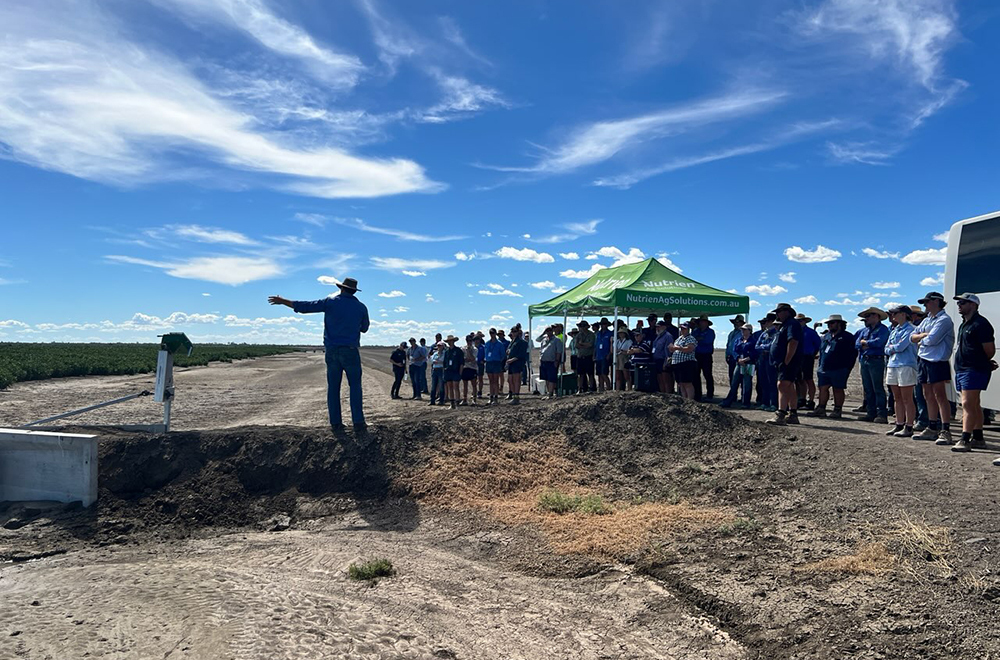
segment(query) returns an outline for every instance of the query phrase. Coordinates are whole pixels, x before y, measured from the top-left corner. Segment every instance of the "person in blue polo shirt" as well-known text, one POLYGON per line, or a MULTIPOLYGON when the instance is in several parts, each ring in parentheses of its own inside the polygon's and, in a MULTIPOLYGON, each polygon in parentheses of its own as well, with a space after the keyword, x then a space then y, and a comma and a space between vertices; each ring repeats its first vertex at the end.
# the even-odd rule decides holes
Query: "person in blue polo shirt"
POLYGON ((856 336, 856 348, 858 352, 866 407, 864 421, 887 424, 886 394, 883 386, 886 366, 885 346, 889 335, 889 330, 882 322, 888 318, 888 313, 874 307, 870 307, 857 315, 865 321, 865 326, 856 336))
POLYGON ((361 334, 368 331, 370 324, 368 311, 365 305, 357 299, 355 294, 360 291, 354 278, 347 278, 337 285, 342 293, 334 297, 311 301, 292 301, 279 296, 270 296, 267 301, 272 305, 284 305, 299 313, 324 313, 324 341, 328 388, 327 399, 331 427, 336 432, 343 431, 340 391, 343 377, 346 373, 349 386, 352 421, 355 431, 364 431, 366 426, 363 408, 362 381, 362 368, 359 350, 361 334))
POLYGON ((606 318, 601 318, 598 324, 596 324, 594 355, 596 372, 599 392, 611 391, 611 380, 610 376, 612 347, 614 340, 614 334, 610 329, 611 322, 606 318))
POLYGON ((498 336, 498 331, 492 327, 489 331, 489 340, 484 343, 484 354, 485 370, 489 383, 489 400, 487 405, 497 405, 501 391, 500 384, 505 371, 506 347, 498 336))
MULTIPOLYGON (((698 340, 695 356, 699 370, 705 382, 704 395, 710 402, 714 397, 714 377, 712 368, 715 338, 715 331, 711 329, 712 322, 707 315, 701 315, 697 320, 697 328, 690 333, 698 340)), ((696 400, 701 400, 700 379, 696 386, 696 400)))
POLYGON ((777 381, 776 370, 770 359, 770 348, 778 330, 775 326, 776 315, 769 312, 765 317, 759 320, 761 327, 755 346, 758 358, 758 380, 762 401, 759 410, 775 412, 778 404, 777 381))
POLYGON ((802 360, 800 372, 800 378, 797 385, 800 409, 811 410, 815 408, 816 387, 814 379, 814 368, 821 342, 819 335, 814 328, 809 325, 813 320, 809 317, 800 313, 795 318, 801 325, 803 330, 802 351, 802 360))
POLYGON ((749 324, 745 324, 738 329, 740 336, 733 346, 733 353, 735 360, 735 369, 729 392, 725 399, 719 404, 724 408, 728 408, 736 401, 738 391, 742 386, 742 403, 745 409, 751 406, 751 394, 753 374, 755 369, 756 357, 755 341, 753 339, 753 327, 749 324))
POLYGON ((914 436, 914 440, 933 440, 945 445, 953 444, 950 428, 951 410, 947 394, 946 383, 951 380, 950 358, 953 350, 955 338, 953 321, 944 310, 946 304, 944 296, 939 292, 929 292, 919 303, 925 306, 927 316, 910 336, 910 341, 917 345, 918 359, 918 378, 924 392, 928 410, 929 427, 919 434, 914 436))
POLYGON ((734 350, 736 343, 741 339, 742 335, 741 329, 745 322, 743 315, 738 315, 729 321, 733 324, 733 329, 727 336, 725 352, 725 357, 728 369, 728 384, 731 385, 733 381, 737 360, 734 350))
POLYGON ((411 337, 409 340, 409 347, 407 350, 407 357, 409 364, 410 381, 413 389, 412 399, 421 400, 424 387, 423 382, 425 377, 428 352, 425 346, 418 345, 416 339, 411 337))

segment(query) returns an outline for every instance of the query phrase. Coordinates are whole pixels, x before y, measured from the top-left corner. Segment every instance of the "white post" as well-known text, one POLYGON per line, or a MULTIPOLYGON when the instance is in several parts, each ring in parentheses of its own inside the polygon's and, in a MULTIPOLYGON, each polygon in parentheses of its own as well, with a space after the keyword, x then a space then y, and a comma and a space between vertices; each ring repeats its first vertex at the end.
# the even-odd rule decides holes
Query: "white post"
POLYGON ((164 403, 164 424, 165 432, 169 431, 169 427, 172 398, 174 394, 173 373, 172 375, 173 361, 173 356, 167 350, 161 350, 158 355, 158 359, 155 390, 154 395, 154 401, 164 403))
POLYGON ((618 307, 616 304, 614 311, 613 336, 611 342, 611 351, 610 355, 611 359, 612 381, 612 391, 616 390, 617 370, 617 356, 615 346, 617 339, 617 333, 618 311, 618 307))
POLYGON ((533 345, 532 318, 529 314, 528 344, 529 348, 528 349, 527 365, 528 373, 528 387, 531 388, 532 384, 532 376, 533 376, 531 355, 532 357, 533 345))
POLYGON ((564 346, 563 361, 563 371, 565 371, 565 362, 567 358, 568 352, 569 335, 568 320, 568 310, 564 310, 564 321, 563 326, 564 330, 563 335, 564 346))
POLYGON ((169 432, 171 409, 172 397, 164 402, 164 433, 169 432))

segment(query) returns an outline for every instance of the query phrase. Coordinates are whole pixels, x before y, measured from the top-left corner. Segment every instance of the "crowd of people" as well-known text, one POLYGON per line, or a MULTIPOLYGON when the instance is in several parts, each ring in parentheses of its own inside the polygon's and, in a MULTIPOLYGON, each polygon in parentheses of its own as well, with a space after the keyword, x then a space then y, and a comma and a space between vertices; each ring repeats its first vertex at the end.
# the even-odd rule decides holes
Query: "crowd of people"
MULTIPOLYGON (((727 408, 737 405, 775 413, 766 423, 782 426, 800 423, 799 415, 842 420, 848 379, 857 364, 865 401, 852 411, 865 421, 891 425, 885 435, 931 441, 962 453, 983 446, 984 416, 979 394, 988 387, 992 370, 996 369, 994 332, 990 322, 978 313, 979 298, 970 292, 954 297, 963 323, 956 332, 942 293, 930 292, 915 305, 896 304, 885 310, 869 307, 858 315, 864 324, 860 331, 848 332, 848 321, 837 313, 817 322, 783 302, 759 319, 757 329, 740 314, 732 318, 724 352, 728 373, 728 391, 718 404, 727 408), (960 395, 964 415, 961 434, 956 438, 950 427, 955 405, 948 398, 949 382, 960 395)), ((616 325, 604 317, 592 323, 584 319, 567 332, 560 322, 544 328, 534 340, 539 345, 539 381, 547 398, 570 392, 578 396, 614 389, 674 393, 693 400, 711 402, 716 398, 713 365, 716 337, 711 318, 700 316, 674 325, 671 313, 651 315, 631 328, 620 318, 616 325)), ((511 328, 468 334, 460 347, 458 337, 437 335, 430 347, 423 338, 403 343, 391 355, 395 378, 391 395, 398 399, 404 377, 409 377, 415 400, 430 395, 430 405, 467 406, 483 401, 492 406, 504 399, 516 406, 522 387, 528 384, 529 341, 519 324, 511 328)))

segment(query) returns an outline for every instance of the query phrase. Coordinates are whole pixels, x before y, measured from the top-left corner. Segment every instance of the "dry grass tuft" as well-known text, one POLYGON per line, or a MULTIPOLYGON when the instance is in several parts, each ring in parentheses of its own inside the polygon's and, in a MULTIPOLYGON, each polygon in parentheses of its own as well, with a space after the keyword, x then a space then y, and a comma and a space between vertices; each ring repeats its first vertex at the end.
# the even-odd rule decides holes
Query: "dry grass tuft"
POLYGON ((923 579, 928 567, 936 576, 947 577, 953 575, 954 567, 950 560, 953 549, 953 539, 949 527, 932 526, 903 514, 897 524, 891 529, 875 534, 869 531, 863 535, 870 538, 858 542, 855 552, 848 555, 830 558, 798 567, 799 571, 815 573, 827 572, 860 575, 883 575, 891 573, 903 573, 914 579, 923 579))
POLYGON ((506 525, 533 525, 544 531, 555 551, 564 554, 584 554, 609 559, 620 559, 632 556, 649 546, 654 535, 688 533, 733 522, 729 512, 713 508, 692 506, 673 497, 669 503, 646 502, 626 503, 609 501, 606 493, 595 490, 593 477, 582 465, 565 436, 559 433, 550 433, 515 442, 486 437, 459 441, 428 451, 426 464, 411 469, 400 478, 413 495, 431 504, 455 508, 484 510, 506 525))

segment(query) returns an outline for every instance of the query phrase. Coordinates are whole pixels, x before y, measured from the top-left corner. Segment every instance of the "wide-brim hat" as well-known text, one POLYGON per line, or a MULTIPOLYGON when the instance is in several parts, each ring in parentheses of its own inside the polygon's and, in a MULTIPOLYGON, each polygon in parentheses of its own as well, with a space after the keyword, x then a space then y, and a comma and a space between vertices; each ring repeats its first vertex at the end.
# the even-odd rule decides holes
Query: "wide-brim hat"
POLYGON ((918 314, 926 317, 926 311, 917 305, 910 305, 910 309, 913 314, 918 314))
POLYGON ((341 282, 337 284, 340 289, 355 292, 361 291, 358 287, 358 283, 356 279, 348 277, 341 282))
POLYGON ((800 321, 804 321, 808 323, 812 321, 812 318, 807 316, 802 313, 798 313, 795 318, 800 321))
POLYGON ((885 320, 888 318, 888 314, 883 310, 877 308, 872 306, 858 314, 858 317, 862 318, 866 318, 869 314, 877 314, 880 320, 885 320))
POLYGON ((698 322, 706 321, 710 326, 714 324, 713 323, 710 318, 706 315, 701 315, 695 320, 698 322))
POLYGON ((459 338, 451 334, 449 334, 444 340, 445 343, 453 341, 457 341, 460 339, 459 338))
POLYGON ((746 321, 743 315, 741 313, 729 321, 735 325, 742 326, 746 321))
POLYGON ((821 323, 827 324, 831 322, 837 322, 846 323, 845 319, 839 314, 832 314, 827 318, 822 320, 821 323))
POLYGON ((582 320, 577 323, 577 327, 590 327, 590 326, 589 322, 585 320, 582 320))
POLYGON ((779 303, 770 313, 777 315, 778 312, 783 311, 787 311, 794 315, 796 313, 793 307, 788 303, 779 303))
POLYGON ((748 330, 752 332, 753 332, 754 329, 752 325, 748 323, 745 323, 739 327, 740 330, 748 330))

